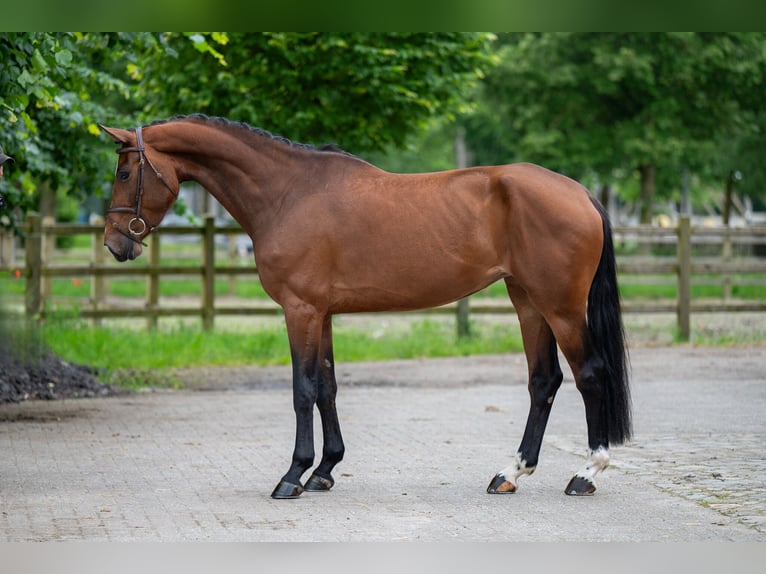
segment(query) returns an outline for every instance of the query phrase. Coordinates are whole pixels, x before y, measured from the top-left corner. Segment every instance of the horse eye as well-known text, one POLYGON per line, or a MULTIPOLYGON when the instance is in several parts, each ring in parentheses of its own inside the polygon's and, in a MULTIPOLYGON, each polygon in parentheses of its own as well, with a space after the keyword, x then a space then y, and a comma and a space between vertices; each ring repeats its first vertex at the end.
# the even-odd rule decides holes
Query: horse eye
POLYGON ((128 180, 130 176, 130 172, 126 171, 120 171, 117 176, 120 181, 126 181, 128 180))

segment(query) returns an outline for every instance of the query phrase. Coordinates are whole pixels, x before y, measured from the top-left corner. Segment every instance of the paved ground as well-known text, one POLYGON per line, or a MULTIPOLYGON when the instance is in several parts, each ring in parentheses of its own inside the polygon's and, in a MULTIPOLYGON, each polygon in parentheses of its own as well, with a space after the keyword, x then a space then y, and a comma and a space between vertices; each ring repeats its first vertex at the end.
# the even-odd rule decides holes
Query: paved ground
POLYGON ((509 462, 521 437, 527 406, 523 360, 519 355, 339 366, 341 385, 338 403, 347 447, 346 459, 336 470, 337 486, 329 493, 307 494, 295 501, 273 501, 268 495, 289 461, 293 440, 293 420, 287 368, 239 370, 224 385, 189 379, 194 390, 153 392, 115 398, 26 403, 0 406, 0 541, 86 540, 91 541, 309 541, 447 540, 488 541, 766 541, 766 416, 766 348, 641 348, 632 351, 636 437, 631 445, 612 449, 613 466, 600 476, 595 497, 567 498, 562 489, 584 460, 585 432, 582 401, 568 378, 556 401, 537 473, 522 479, 517 494, 495 497, 484 493, 490 477, 509 462))

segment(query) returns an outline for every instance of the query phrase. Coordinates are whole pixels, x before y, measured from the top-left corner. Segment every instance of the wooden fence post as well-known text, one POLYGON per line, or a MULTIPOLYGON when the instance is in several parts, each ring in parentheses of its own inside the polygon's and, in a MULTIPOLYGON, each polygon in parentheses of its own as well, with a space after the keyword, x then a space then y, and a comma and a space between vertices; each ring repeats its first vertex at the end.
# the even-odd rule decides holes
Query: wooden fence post
POLYGON ((470 308, 469 297, 464 297, 457 302, 457 334, 459 338, 465 338, 471 336, 470 319, 470 308))
POLYGON ((25 314, 28 321, 39 318, 42 308, 42 286, 41 282, 42 276, 42 223, 41 216, 37 213, 28 213, 27 218, 26 233, 27 231, 25 254, 25 314))
MULTIPOLYGON (((151 238, 149 245, 149 273, 147 277, 147 296, 146 305, 149 310, 154 310, 158 307, 159 297, 159 276, 160 254, 160 231, 151 238)), ((151 313, 147 318, 147 327, 150 331, 158 329, 158 318, 156 313, 151 313)))
POLYGON ((202 285, 202 325, 204 331, 212 331, 214 324, 214 320, 215 310, 214 306, 215 288, 215 222, 212 214, 207 214, 204 219, 203 240, 203 262, 202 285))
MULTIPOLYGON (((732 242, 732 238, 730 229, 727 225, 723 239, 721 256, 723 265, 727 266, 731 263, 733 255, 732 242)), ((723 298, 725 303, 732 299, 732 276, 727 270, 723 275, 723 298)))
MULTIPOLYGON (((103 304, 106 293, 106 280, 104 276, 96 272, 91 279, 91 301, 93 309, 97 311, 103 304)), ((106 248, 104 247, 103 232, 93 232, 91 237, 92 245, 92 262, 91 266, 99 267, 103 266, 106 260, 106 248)), ((94 327, 103 325, 103 321, 99 316, 95 316, 91 319, 91 323, 94 327)))
MULTIPOLYGON (((236 236, 233 234, 228 234, 226 237, 227 246, 228 262, 229 266, 235 266, 238 262, 238 257, 236 236)), ((230 274, 228 284, 228 295, 236 295, 236 288, 238 277, 236 274, 230 274)))
POLYGON ((11 268, 16 265, 15 254, 15 245, 16 246, 14 234, 8 230, 2 229, 0 231, 0 268, 11 268))
MULTIPOLYGON (((457 168, 467 168, 472 162, 471 154, 466 144, 465 137, 465 126, 459 125, 456 131, 454 143, 454 149, 457 168)), ((458 338, 466 338, 471 335, 470 320, 470 308, 469 297, 464 297, 457 302, 456 320, 457 322, 457 334, 458 338)))
MULTIPOLYGON (((47 233, 45 229, 55 225, 55 217, 48 215, 43 215, 41 219, 41 263, 46 265, 53 261, 56 244, 56 236, 55 232, 47 233)), ((43 275, 41 278, 41 294, 42 300, 49 300, 52 294, 53 277, 43 275)))
POLYGON ((678 243, 677 247, 678 265, 678 280, 677 319, 679 335, 679 339, 687 342, 690 338, 691 285, 691 221, 689 215, 685 215, 680 218, 678 228, 678 243))

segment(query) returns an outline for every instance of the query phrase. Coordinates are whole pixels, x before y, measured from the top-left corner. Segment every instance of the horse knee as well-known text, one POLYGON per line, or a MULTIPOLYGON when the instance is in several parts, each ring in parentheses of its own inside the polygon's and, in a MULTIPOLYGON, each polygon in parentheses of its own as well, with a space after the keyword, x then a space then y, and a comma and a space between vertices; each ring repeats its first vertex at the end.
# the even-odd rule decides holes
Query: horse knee
POLYGON ((335 464, 336 464, 342 461, 345 453, 345 448, 342 442, 338 444, 325 444, 323 450, 323 458, 335 464))
POLYGON ((296 386, 294 386, 293 393, 293 405, 296 413, 307 414, 312 411, 317 400, 318 390, 316 385, 309 381, 309 383, 296 386))

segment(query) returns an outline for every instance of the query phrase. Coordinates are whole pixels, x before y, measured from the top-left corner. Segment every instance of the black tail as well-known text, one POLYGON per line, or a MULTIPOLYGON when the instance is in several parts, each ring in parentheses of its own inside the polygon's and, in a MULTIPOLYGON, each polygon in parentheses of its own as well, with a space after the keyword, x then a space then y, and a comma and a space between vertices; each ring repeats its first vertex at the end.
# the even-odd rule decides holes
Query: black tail
POLYGON ((617 280, 616 265, 611 227, 607 213, 596 199, 592 198, 593 204, 602 216, 604 237, 601 258, 589 293, 587 313, 588 327, 592 349, 604 363, 604 373, 606 381, 605 415, 607 427, 607 437, 611 444, 621 444, 630 439, 632 431, 631 406, 628 377, 628 356, 621 314, 621 306, 617 280))

